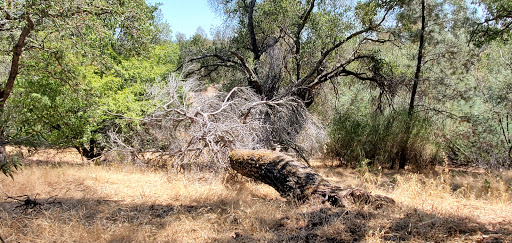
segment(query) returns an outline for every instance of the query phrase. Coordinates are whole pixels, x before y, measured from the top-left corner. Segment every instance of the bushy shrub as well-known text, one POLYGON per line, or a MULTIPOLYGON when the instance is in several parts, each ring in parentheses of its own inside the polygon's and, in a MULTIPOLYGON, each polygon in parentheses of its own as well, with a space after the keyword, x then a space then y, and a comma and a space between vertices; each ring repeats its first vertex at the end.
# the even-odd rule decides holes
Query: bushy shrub
POLYGON ((447 134, 445 144, 447 158, 452 165, 461 166, 474 166, 492 168, 496 169, 512 167, 512 146, 510 138, 512 133, 511 120, 507 111, 494 111, 492 112, 485 112, 475 115, 468 116, 466 121, 452 121, 447 127, 447 134))
MULTIPOLYGON (((357 166, 361 161, 367 161, 368 166, 378 166, 389 167, 394 163, 398 161, 403 141, 405 141, 407 123, 409 118, 406 111, 402 110, 387 112, 383 114, 375 112, 366 114, 362 112, 352 109, 347 111, 338 113, 332 120, 329 129, 329 136, 330 140, 327 146, 327 154, 332 157, 339 159, 341 165, 357 166)), ((427 119, 422 119, 417 117, 412 120, 412 132, 409 140, 407 152, 408 164, 415 167, 424 167, 436 162, 438 159, 439 150, 433 138, 432 125, 427 119)))

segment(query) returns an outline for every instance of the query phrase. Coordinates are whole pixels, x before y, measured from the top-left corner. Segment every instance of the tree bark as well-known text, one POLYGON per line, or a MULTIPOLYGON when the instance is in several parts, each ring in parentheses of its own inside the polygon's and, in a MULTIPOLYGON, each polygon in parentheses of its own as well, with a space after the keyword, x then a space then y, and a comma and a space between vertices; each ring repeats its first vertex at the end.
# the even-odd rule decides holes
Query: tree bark
POLYGON ((0 134, 0 167, 6 163, 7 163, 7 154, 4 140, 0 134))
POLYGON ((295 51, 294 55, 296 64, 296 80, 299 80, 301 76, 301 62, 300 58, 301 48, 301 35, 304 28, 315 6, 315 0, 312 0, 308 9, 304 14, 302 18, 301 17, 301 22, 295 34, 295 41, 294 39, 295 45, 295 51))
POLYGON ((421 2, 422 10, 421 8, 422 13, 421 20, 421 28, 420 32, 419 41, 418 53, 416 69, 414 79, 413 86, 412 88, 410 102, 408 112, 408 116, 411 118, 414 112, 415 98, 421 73, 422 62, 423 56, 424 43, 425 23, 425 0, 422 0, 421 2))
POLYGON ((254 13, 256 2, 256 0, 251 0, 250 5, 249 3, 248 22, 248 29, 250 37, 251 45, 251 52, 252 52, 254 56, 254 60, 257 62, 260 60, 261 56, 260 50, 258 45, 257 43, 257 39, 255 31, 254 22, 254 13))
MULTIPOLYGON (((19 64, 22 53, 24 48, 26 44, 26 39, 31 32, 34 28, 34 23, 28 15, 24 18, 26 18, 26 26, 22 29, 21 33, 17 42, 13 48, 13 55, 11 63, 11 67, 8 78, 6 82, 5 87, 0 88, 0 112, 3 112, 6 102, 12 92, 16 78, 19 72, 19 64)), ((3 135, 4 134, 0 134, 0 165, 7 162, 7 156, 5 147, 5 143, 3 135)))
POLYGON ((0 105, 0 110, 4 110, 3 109, 8 98, 12 92, 16 78, 19 72, 19 64, 20 58, 23 52, 23 48, 25 47, 26 43, 26 39, 31 32, 34 28, 34 24, 30 17, 27 14, 26 19, 27 22, 26 25, 23 29, 17 42, 13 48, 13 55, 11 63, 11 67, 8 79, 4 88, 0 92, 1 96, 0 105))
POLYGON ((310 167, 282 153, 268 150, 233 150, 229 155, 229 160, 231 168, 244 176, 258 180, 271 186, 279 192, 282 197, 300 202, 304 202, 313 198, 320 198, 323 202, 327 202, 336 207, 346 207, 353 203, 360 203, 371 204, 380 207, 386 204, 394 204, 394 200, 388 197, 380 195, 373 195, 361 189, 353 188, 343 188, 331 184, 310 167))

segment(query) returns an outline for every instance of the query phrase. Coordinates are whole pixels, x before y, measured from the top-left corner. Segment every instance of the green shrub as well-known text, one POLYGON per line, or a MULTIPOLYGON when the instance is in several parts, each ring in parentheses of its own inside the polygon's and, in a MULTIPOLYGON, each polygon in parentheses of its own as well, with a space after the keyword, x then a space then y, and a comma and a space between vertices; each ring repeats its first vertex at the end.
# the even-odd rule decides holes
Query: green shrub
MULTIPOLYGON (((368 161, 368 166, 378 166, 389 167, 393 163, 398 161, 401 144, 404 140, 406 135, 406 127, 409 118, 405 110, 391 111, 384 114, 373 112, 366 114, 351 108, 350 110, 338 113, 332 120, 329 129, 329 136, 330 140, 327 146, 327 154, 332 157, 339 159, 341 165, 357 166, 360 161, 368 161)), ((415 118, 412 124, 413 128, 408 145, 407 156, 409 166, 422 167, 427 166, 437 161, 439 156, 438 148, 433 138, 432 125, 427 119, 415 118)))

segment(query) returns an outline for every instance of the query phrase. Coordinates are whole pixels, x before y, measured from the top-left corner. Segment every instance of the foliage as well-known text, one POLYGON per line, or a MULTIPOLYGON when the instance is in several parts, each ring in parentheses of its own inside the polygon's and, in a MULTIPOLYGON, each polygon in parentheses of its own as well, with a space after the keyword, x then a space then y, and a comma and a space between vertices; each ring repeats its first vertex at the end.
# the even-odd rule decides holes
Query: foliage
POLYGON ((16 156, 11 158, 3 158, 8 160, 5 160, 0 163, 0 171, 5 175, 11 177, 11 179, 14 179, 13 174, 14 170, 18 170, 21 168, 21 164, 16 156))
MULTIPOLYGON (((99 146, 89 143, 106 142, 107 132, 111 129, 129 129, 137 123, 124 118, 141 119, 156 106, 145 97, 146 86, 160 82, 175 66, 174 62, 177 58, 177 47, 171 43, 166 45, 154 46, 148 57, 140 57, 124 58, 112 53, 118 61, 111 64, 111 70, 103 73, 99 68, 91 65, 83 67, 74 66, 78 85, 74 86, 63 85, 61 81, 53 79, 51 75, 41 75, 36 79, 30 76, 22 75, 6 110, 9 114, 7 135, 10 140, 20 143, 36 145, 49 145, 62 147, 71 146, 90 149, 89 146, 99 146)), ((44 68, 52 68, 52 63, 34 61, 34 66, 40 65, 44 68)), ((41 69, 29 70, 36 74, 41 69)))
POLYGON ((464 94, 458 99, 448 102, 454 112, 459 114, 459 118, 450 122, 447 131, 448 135, 446 143, 449 150, 450 159, 461 165, 485 165, 496 168, 503 167, 510 167, 512 162, 511 151, 511 108, 512 100, 510 96, 511 79, 510 65, 511 51, 509 46, 501 43, 492 43, 481 55, 481 59, 472 71, 466 78, 462 91, 464 94))
POLYGON ((118 112, 123 115, 133 115, 149 109, 143 98, 146 83, 155 81, 173 68, 176 50, 165 38, 164 32, 166 25, 158 21, 156 14, 157 6, 148 5, 143 1, 40 1, 1 1, 0 36, 0 48, 2 52, 0 62, 2 82, 0 86, 1 99, 1 128, 0 141, 10 143, 19 143, 27 145, 75 146, 87 157, 95 157, 100 153, 101 147, 100 142, 107 129, 117 123, 112 112, 118 112), (115 110, 110 104, 121 102, 132 105, 115 110), (104 85, 110 81, 116 81, 116 85, 104 85), (14 53, 10 59, 10 49, 14 53))
MULTIPOLYGON (((406 109, 402 109, 389 111, 383 114, 370 110, 367 102, 362 101, 361 97, 355 95, 350 105, 344 109, 339 110, 332 120, 329 127, 329 136, 330 140, 327 145, 327 155, 340 159, 340 165, 346 165, 358 167, 364 162, 364 166, 384 166, 389 167, 398 161, 402 138, 407 135, 405 128, 410 119, 406 109)), ((414 125, 411 135, 408 146, 409 147, 407 157, 411 166, 418 167, 426 167, 439 161, 439 146, 434 138, 434 134, 432 130, 433 124, 426 119, 417 117, 412 121, 414 125)))
POLYGON ((472 42, 480 47, 488 43, 496 40, 505 41, 510 41, 510 32, 512 29, 512 2, 509 0, 478 0, 473 3, 479 5, 482 12, 482 20, 477 22, 472 32, 472 42))
POLYGON ((208 78, 212 72, 230 70, 234 70, 245 74, 245 80, 238 80, 237 86, 249 85, 266 99, 280 98, 288 96, 294 96, 304 101, 307 106, 311 105, 316 94, 315 89, 325 82, 331 81, 341 76, 353 76, 361 80, 380 82, 384 76, 379 69, 374 69, 373 62, 380 61, 372 55, 373 46, 380 42, 372 42, 374 35, 382 42, 387 42, 383 20, 400 6, 401 1, 358 1, 354 3, 341 3, 337 1, 255 1, 240 0, 236 1, 213 1, 212 5, 223 14, 231 25, 231 34, 221 41, 213 42, 212 48, 202 49, 200 54, 193 53, 184 60, 201 64, 200 68, 195 71, 208 78))
MULTIPOLYGON (((197 34, 187 45, 187 52, 181 55, 183 61, 194 61, 197 65, 193 71, 210 83, 220 83, 228 90, 238 86, 248 86, 258 91, 254 81, 261 85, 263 100, 276 100, 291 96, 303 100, 306 106, 323 120, 330 121, 331 155, 335 154, 352 163, 357 163, 366 159, 386 165, 396 160, 397 147, 409 119, 399 110, 407 105, 416 64, 421 4, 417 1, 357 1, 353 3, 343 3, 332 1, 212 1, 212 5, 232 24, 224 35, 218 34, 211 42, 197 34), (346 90, 353 86, 364 87, 360 92, 370 94, 364 108, 351 101, 351 93, 346 90), (321 89, 335 94, 346 103, 333 104, 334 98, 318 96, 321 89), (374 27, 360 36, 355 33, 366 27, 374 27), (334 112, 332 107, 337 105, 351 106, 334 112), (233 51, 244 58, 238 60, 232 56, 233 51), (320 86, 327 81, 332 83, 333 87, 320 86), (374 25, 387 14, 382 25, 374 25), (251 69, 256 77, 250 77, 251 69), (240 65, 244 60, 248 66, 240 65)), ((500 32, 506 36, 506 31, 506 1, 481 1, 482 5, 456 0, 426 1, 426 22, 424 53, 412 123, 420 127, 413 129, 408 156, 414 166, 426 165, 439 160, 442 148, 447 160, 487 166, 507 166, 507 152, 511 148, 508 112, 510 101, 504 98, 508 89, 506 78, 491 74, 507 75, 509 67, 494 61, 488 62, 481 58, 505 54, 505 50, 489 50, 471 40, 482 24, 478 24, 482 15, 502 18, 500 32), (494 69, 484 70, 486 65, 494 69)))
POLYGON ((2 1, 0 16, 0 71, 1 111, 0 142, 39 146, 77 147, 85 157, 97 157, 104 148, 128 151, 136 157, 146 151, 160 152, 182 161, 213 158, 221 168, 227 151, 232 148, 281 148, 302 155, 312 154, 324 137, 323 128, 310 113, 314 113, 329 126, 328 153, 351 165, 368 166, 386 166, 396 161, 407 128, 413 127, 407 156, 413 166, 427 166, 444 154, 445 161, 455 164, 502 167, 512 167, 511 50, 508 42, 512 17, 510 1, 484 0, 470 2, 462 0, 425 0, 426 29, 421 72, 416 75, 421 9, 420 1, 384 0, 357 1, 233 0, 211 0, 211 4, 227 21, 210 39, 202 29, 188 39, 178 35, 174 43, 170 41, 168 25, 162 22, 158 8, 141 1, 71 1, 12 1, 2 1), (404 110, 410 97, 413 80, 419 83, 413 114, 408 117, 404 110), (208 88, 219 92, 214 95, 200 93, 208 88), (182 76, 167 77, 175 70, 182 71, 182 76))

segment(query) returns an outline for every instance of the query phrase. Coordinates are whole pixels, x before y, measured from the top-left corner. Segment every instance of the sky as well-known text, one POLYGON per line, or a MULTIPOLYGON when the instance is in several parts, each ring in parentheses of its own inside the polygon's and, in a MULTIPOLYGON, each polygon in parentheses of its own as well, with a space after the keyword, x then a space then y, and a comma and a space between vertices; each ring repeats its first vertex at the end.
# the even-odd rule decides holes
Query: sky
POLYGON ((222 22, 220 17, 216 15, 210 7, 207 0, 147 0, 145 1, 152 4, 157 3, 161 3, 160 8, 164 18, 170 26, 172 31, 172 35, 174 36, 178 33, 182 33, 186 35, 187 38, 195 34, 199 26, 209 35, 212 27, 219 26, 222 22))

